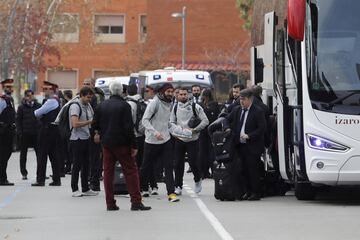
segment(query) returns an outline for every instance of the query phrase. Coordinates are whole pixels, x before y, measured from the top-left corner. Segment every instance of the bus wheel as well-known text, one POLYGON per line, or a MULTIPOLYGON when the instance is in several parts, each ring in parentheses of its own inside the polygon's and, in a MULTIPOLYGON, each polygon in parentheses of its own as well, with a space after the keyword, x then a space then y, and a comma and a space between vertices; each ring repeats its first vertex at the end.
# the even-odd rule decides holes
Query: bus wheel
POLYGON ((298 177, 296 173, 295 175, 295 195, 298 200, 314 200, 314 199, 316 195, 316 189, 308 182, 303 182, 298 180, 298 177))

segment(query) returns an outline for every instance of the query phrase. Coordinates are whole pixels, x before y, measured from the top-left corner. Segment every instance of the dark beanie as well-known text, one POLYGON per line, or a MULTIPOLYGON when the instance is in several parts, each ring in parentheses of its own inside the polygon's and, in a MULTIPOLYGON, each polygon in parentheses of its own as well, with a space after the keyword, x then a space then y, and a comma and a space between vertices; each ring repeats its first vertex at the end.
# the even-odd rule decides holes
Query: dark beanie
POLYGON ((173 89, 173 88, 172 84, 168 83, 166 83, 162 85, 159 90, 160 93, 163 94, 165 93, 165 91, 171 88, 173 89))

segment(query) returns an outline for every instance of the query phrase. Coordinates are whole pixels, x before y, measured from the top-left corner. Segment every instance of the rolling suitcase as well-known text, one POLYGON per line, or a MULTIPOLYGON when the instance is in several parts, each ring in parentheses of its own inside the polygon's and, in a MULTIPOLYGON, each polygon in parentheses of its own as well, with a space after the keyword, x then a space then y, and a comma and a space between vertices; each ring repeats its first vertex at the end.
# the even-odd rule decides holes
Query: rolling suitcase
POLYGON ((216 161, 221 162, 223 163, 232 161, 233 157, 233 153, 232 138, 230 133, 227 133, 223 131, 216 131, 212 133, 212 138, 211 138, 214 150, 215 158, 216 161))
POLYGON ((115 166, 114 177, 114 183, 113 181, 114 189, 114 194, 117 195, 124 195, 128 194, 127 186, 126 184, 125 177, 123 173, 121 165, 118 163, 117 162, 115 166))
POLYGON ((221 163, 215 162, 214 164, 213 177, 215 184, 215 188, 214 197, 219 200, 224 201, 234 201, 236 198, 237 191, 236 190, 236 186, 234 178, 234 172, 232 166, 231 168, 232 163, 221 163))

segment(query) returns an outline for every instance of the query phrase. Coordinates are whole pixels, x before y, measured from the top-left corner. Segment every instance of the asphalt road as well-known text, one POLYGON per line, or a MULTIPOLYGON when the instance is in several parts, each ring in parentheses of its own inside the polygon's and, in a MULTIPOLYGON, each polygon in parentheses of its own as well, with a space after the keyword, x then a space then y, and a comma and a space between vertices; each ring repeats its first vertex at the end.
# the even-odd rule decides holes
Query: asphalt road
MULTIPOLYGON (((232 202, 221 202, 214 199, 213 194, 213 180, 207 180, 203 181, 203 191, 198 195, 194 194, 192 190, 194 185, 191 174, 185 174, 186 189, 181 197, 181 201, 177 203, 169 203, 166 198, 164 185, 160 183, 160 195, 144 199, 144 204, 152 206, 153 210, 145 212, 131 212, 129 198, 122 196, 116 197, 121 211, 109 212, 106 209, 103 190, 99 196, 75 198, 71 198, 70 175, 62 179, 62 187, 30 187, 35 178, 36 166, 34 152, 30 151, 28 162, 29 180, 23 181, 19 170, 19 153, 14 153, 11 158, 8 169, 8 178, 17 185, 10 187, 0 186, 0 239, 15 240, 55 240, 59 239, 104 240, 138 240, 154 239, 165 240, 181 240, 188 239, 203 240, 222 239, 267 240, 312 239, 337 240, 360 239, 360 201, 358 196, 359 190, 348 190, 322 194, 316 201, 297 201, 291 192, 284 197, 269 197, 257 202, 242 201, 232 202)), ((48 165, 48 175, 52 170, 48 165)))

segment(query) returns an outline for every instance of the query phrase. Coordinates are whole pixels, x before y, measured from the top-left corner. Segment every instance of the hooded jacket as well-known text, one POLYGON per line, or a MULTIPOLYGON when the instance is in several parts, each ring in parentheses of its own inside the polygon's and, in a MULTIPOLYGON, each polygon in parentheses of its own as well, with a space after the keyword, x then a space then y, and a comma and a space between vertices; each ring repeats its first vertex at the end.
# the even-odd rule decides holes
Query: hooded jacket
POLYGON ((35 100, 31 103, 28 102, 23 99, 21 104, 18 108, 18 110, 16 116, 16 122, 17 130, 18 134, 22 135, 23 134, 36 135, 38 131, 40 123, 38 119, 35 117, 34 112, 37 109, 41 107, 41 105, 35 100))
POLYGON ((165 143, 170 140, 169 126, 170 110, 171 102, 167 102, 160 99, 157 94, 149 103, 143 116, 142 123, 145 128, 145 142, 151 144, 161 144, 165 143), (155 136, 156 133, 160 133, 164 139, 159 141, 155 136))
MULTIPOLYGON (((177 108, 174 107, 171 113, 170 120, 171 129, 175 128, 179 126, 186 129, 191 129, 188 125, 189 119, 193 116, 192 101, 187 101, 186 103, 178 102, 177 104, 177 108), (175 109, 176 111, 176 116, 175 113, 175 109)), ((206 127, 209 123, 209 121, 205 114, 203 109, 200 105, 196 104, 195 105, 195 110, 197 114, 201 121, 199 125, 195 128, 191 138, 182 138, 180 137, 179 139, 185 142, 189 142, 198 140, 200 133, 200 131, 206 127)))

